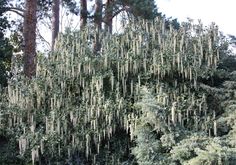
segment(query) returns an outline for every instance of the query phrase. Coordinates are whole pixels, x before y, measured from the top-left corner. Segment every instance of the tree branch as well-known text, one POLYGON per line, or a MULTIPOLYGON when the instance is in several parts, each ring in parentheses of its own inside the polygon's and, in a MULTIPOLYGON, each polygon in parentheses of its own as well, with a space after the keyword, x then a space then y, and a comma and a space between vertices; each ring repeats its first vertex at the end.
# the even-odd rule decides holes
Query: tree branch
POLYGON ((46 43, 46 44, 50 49, 51 45, 41 34, 39 29, 37 27, 37 32, 39 39, 46 43))
POLYGON ((24 14, 19 12, 20 11, 17 11, 13 9, 10 9, 6 11, 8 11, 13 12, 22 17, 24 17, 24 14))
POLYGON ((15 10, 21 12, 23 12, 24 14, 25 10, 17 7, 3 7, 3 9, 10 10, 15 10))
MULTIPOLYGON (((119 9, 114 13, 113 12, 112 19, 117 16, 117 15, 123 11, 131 12, 131 8, 128 6, 124 6, 123 8, 119 9)), ((104 17, 102 21, 105 23, 107 23, 106 17, 105 19, 104 17)))
POLYGON ((0 9, 3 10, 5 10, 6 13, 8 11, 13 12, 21 16, 22 17, 24 17, 24 14, 25 10, 20 8, 14 7, 1 7, 0 9))
POLYGON ((113 18, 119 14, 120 12, 125 11, 130 12, 131 10, 132 9, 128 6, 124 6, 124 7, 115 12, 112 17, 113 18))

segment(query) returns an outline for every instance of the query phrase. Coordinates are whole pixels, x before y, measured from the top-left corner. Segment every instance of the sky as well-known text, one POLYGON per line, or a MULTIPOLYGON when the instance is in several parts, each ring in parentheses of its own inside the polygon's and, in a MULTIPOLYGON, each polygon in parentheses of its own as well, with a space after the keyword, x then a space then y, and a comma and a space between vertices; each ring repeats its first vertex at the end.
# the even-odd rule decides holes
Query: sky
POLYGON ((168 17, 176 18, 180 21, 186 21, 188 17, 189 18, 194 19, 196 22, 199 18, 205 24, 203 25, 208 25, 212 22, 215 22, 219 27, 220 31, 223 31, 224 35, 231 34, 236 36, 236 21, 235 17, 236 17, 235 11, 236 7, 236 0, 156 0, 157 2, 158 11, 163 13, 164 14, 168 17))

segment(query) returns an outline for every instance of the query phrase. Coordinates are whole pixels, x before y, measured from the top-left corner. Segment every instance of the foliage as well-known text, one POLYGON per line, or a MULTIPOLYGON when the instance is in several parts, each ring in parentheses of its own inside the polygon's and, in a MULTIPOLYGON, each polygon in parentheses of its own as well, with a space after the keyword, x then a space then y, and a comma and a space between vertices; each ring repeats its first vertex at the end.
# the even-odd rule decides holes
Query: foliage
MULTIPOLYGON (((51 13, 50 13, 52 9, 52 5, 53 1, 51 0, 46 1, 42 0, 40 0, 36 3, 38 3, 38 7, 40 12, 37 13, 40 15, 38 15, 40 19, 44 19, 45 15, 47 17, 51 17, 51 13)), ((61 2, 64 8, 65 7, 69 11, 74 14, 78 14, 78 5, 76 1, 74 0, 62 0, 61 2)))
POLYGON ((9 42, 9 40, 5 38, 4 38, 3 34, 0 33, 0 85, 3 86, 7 86, 7 80, 9 77, 10 76, 11 64, 12 50, 13 48, 9 42))
POLYGON ((146 1, 140 0, 118 0, 118 2, 117 4, 121 3, 123 7, 124 6, 129 6, 131 8, 130 12, 136 17, 140 17, 144 19, 153 19, 158 15, 157 8, 156 4, 154 0, 144 0, 146 1))
POLYGON ((168 112, 165 108, 157 104, 156 100, 147 90, 147 88, 142 88, 144 90, 140 92, 144 95, 141 102, 137 105, 141 106, 141 115, 135 123, 131 128, 131 136, 135 136, 137 137, 135 141, 137 143, 133 150, 134 155, 137 160, 138 164, 152 165, 153 164, 170 164, 170 160, 168 158, 168 153, 171 146, 175 144, 175 135, 170 132, 171 128, 168 128, 168 124, 164 121, 167 120, 168 112), (133 134, 133 130, 135 130, 133 134))
POLYGON ((1 111, 2 120, 0 128, 12 136, 11 140, 19 142, 19 151, 16 151, 21 162, 27 163, 56 164, 76 163, 87 164, 131 164, 136 162, 140 164, 220 164, 221 162, 231 164, 235 163, 235 148, 236 143, 234 139, 236 130, 235 121, 235 89, 233 75, 229 70, 218 68, 220 62, 226 55, 222 47, 223 42, 219 36, 218 29, 214 24, 205 29, 201 23, 195 25, 190 22, 182 23, 179 28, 175 28, 171 25, 166 26, 166 19, 157 18, 151 21, 143 20, 130 22, 123 33, 115 35, 100 34, 102 46, 101 52, 95 57, 92 50, 92 38, 89 27, 81 32, 73 32, 66 34, 61 34, 56 44, 55 51, 49 57, 38 56, 36 76, 31 81, 20 75, 11 80, 2 97, 7 99, 1 101, 3 107, 1 111), (220 79, 221 83, 213 83, 220 79))
POLYGON ((7 19, 3 14, 6 11, 1 8, 5 7, 8 3, 8 1, 0 1, 0 86, 6 86, 7 84, 7 79, 9 76, 10 69, 11 65, 12 49, 13 49, 8 39, 6 37, 5 39, 4 33, 7 28, 9 28, 10 25, 7 19))

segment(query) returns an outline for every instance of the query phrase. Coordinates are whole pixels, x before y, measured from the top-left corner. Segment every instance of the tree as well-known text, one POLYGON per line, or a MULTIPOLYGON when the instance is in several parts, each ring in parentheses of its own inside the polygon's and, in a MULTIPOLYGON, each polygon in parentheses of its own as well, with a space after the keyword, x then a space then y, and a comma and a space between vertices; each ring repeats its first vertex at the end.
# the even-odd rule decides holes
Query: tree
POLYGON ((102 4, 103 6, 102 0, 95 0, 95 7, 94 20, 94 24, 96 31, 99 31, 97 32, 101 31, 102 25, 102 13, 103 15, 102 10, 102 4))
MULTIPOLYGON (((37 6, 37 2, 36 0, 30 1, 31 0, 26 0, 25 3, 25 10, 24 10, 19 7, 15 7, 11 4, 10 6, 9 4, 2 7, 1 6, 1 11, 5 12, 10 11, 15 13, 23 17, 24 18, 23 29, 24 47, 23 49, 24 53, 23 58, 24 64, 23 71, 26 76, 30 78, 35 75, 36 69, 36 29, 37 19, 36 14, 37 6)), ((19 1, 20 5, 22 4, 21 0, 20 2, 19 1)))
MULTIPOLYGON (((60 10, 60 4, 65 5, 63 6, 68 7, 71 13, 76 14, 78 13, 76 5, 76 4, 77 3, 72 0, 52 0, 52 41, 51 46, 52 50, 54 49, 55 41, 58 36, 59 30, 59 24, 60 20, 59 16, 60 10)), ((82 10, 86 12, 84 13, 80 13, 84 15, 82 16, 85 17, 87 16, 86 10, 87 11, 87 4, 86 0, 85 2, 81 3, 83 8, 82 10)), ((84 18, 84 24, 86 24, 86 18, 84 18)))
POLYGON ((36 58, 37 60, 36 53, 36 30, 37 18, 36 14, 37 8, 37 0, 26 0, 25 3, 24 22, 23 32, 24 40, 24 58, 23 56, 24 62, 24 68, 23 70, 25 75, 30 78, 35 75, 36 71, 36 58))
POLYGON ((113 13, 114 1, 112 0, 107 0, 106 5, 104 6, 106 6, 104 19, 105 25, 105 31, 110 33, 111 35, 112 33, 112 22, 114 15, 113 17, 113 13))
POLYGON ((50 26, 49 24, 49 30, 50 28, 52 33, 51 44, 51 51, 55 50, 54 49, 55 41, 57 39, 60 27, 60 16, 59 18, 60 10, 60 5, 61 5, 65 8, 67 8, 70 12, 74 14, 78 14, 78 12, 77 3, 73 0, 51 0, 47 1, 42 0, 38 1, 38 6, 39 10, 38 14, 38 18, 40 21, 44 21, 45 18, 49 18, 51 22, 50 26))
POLYGON ((155 18, 158 14, 157 12, 157 8, 155 2, 155 0, 125 0, 121 0, 121 4, 124 6, 129 6, 130 10, 128 11, 131 13, 136 17, 140 17, 144 19, 151 19, 155 18))
POLYGON ((52 51, 53 51, 55 43, 55 41, 58 35, 59 31, 59 21, 60 17, 59 19, 60 7, 60 0, 53 0, 52 9, 52 41, 51 45, 52 51))
POLYGON ((154 0, 144 0, 146 1, 140 0, 123 0, 119 1, 115 0, 107 0, 105 4, 105 9, 103 21, 105 24, 105 31, 112 33, 112 22, 113 18, 119 14, 121 13, 119 12, 125 11, 128 13, 132 14, 135 17, 139 17, 145 19, 153 19, 158 15, 156 5, 154 0))
POLYGON ((95 33, 95 37, 93 46, 93 50, 96 55, 100 50, 101 48, 100 38, 100 34, 102 29, 102 0, 95 0, 95 6, 94 21, 95 33))
MULTIPOLYGON (((23 17, 23 13, 25 11, 21 8, 17 6, 18 7, 14 6, 11 2, 13 1, 9 0, 0 0, 0 12, 3 13, 7 12, 8 11, 13 12, 23 17)), ((21 4, 19 6, 23 3, 22 2, 21 0, 17 3, 21 4)))
POLYGON ((80 28, 82 29, 86 26, 87 22, 88 13, 87 8, 87 0, 80 0, 80 28))
MULTIPOLYGON (((36 1, 29 1, 25 0, 27 1, 18 1, 15 5, 7 3, 7 1, 0 1, 0 9, 1 13, 4 13, 8 11, 13 12, 19 15, 24 19, 23 27, 24 49, 23 47, 24 55, 23 59, 24 63, 23 71, 26 76, 30 78, 35 74, 37 57, 36 56, 36 29, 37 19, 42 20, 45 16, 49 17, 50 16, 49 12, 52 11, 52 38, 51 47, 53 51, 56 37, 57 38, 59 31, 59 22, 60 0, 56 0, 42 1, 44 0, 36 1), (37 15, 36 14, 37 8, 39 9, 37 15), (25 5, 25 9, 23 9, 23 5, 25 5)), ((62 2, 64 6, 68 7, 71 12, 76 13, 77 8, 76 7, 76 3, 72 0, 63 0, 62 2)))

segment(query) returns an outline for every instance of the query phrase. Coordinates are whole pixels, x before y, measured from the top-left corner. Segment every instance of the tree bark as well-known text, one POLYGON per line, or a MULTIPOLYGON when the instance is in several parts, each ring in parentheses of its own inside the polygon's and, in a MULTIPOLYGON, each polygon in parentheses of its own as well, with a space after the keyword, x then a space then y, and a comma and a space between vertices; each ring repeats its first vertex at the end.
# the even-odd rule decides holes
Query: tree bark
POLYGON ((87 0, 80 0, 80 4, 81 8, 80 13, 80 28, 82 29, 86 26, 87 22, 88 11, 87 10, 87 0))
POLYGON ((111 34, 112 34, 112 26, 113 12, 113 0, 107 0, 106 4, 105 19, 105 31, 111 34))
POLYGON ((25 75, 29 78, 31 78, 35 75, 36 71, 36 30, 37 18, 36 14, 37 8, 37 0, 25 0, 25 4, 24 21, 23 31, 24 43, 24 56, 23 58, 24 62, 24 66, 23 70, 25 75))
POLYGON ((102 0, 96 0, 95 3, 95 10, 94 19, 95 27, 97 31, 100 31, 102 26, 102 0))
POLYGON ((52 9, 52 40, 51 47, 53 52, 54 49, 55 41, 58 36, 59 30, 59 20, 60 4, 60 0, 53 0, 52 9))
POLYGON ((95 54, 97 54, 101 49, 101 45, 100 41, 99 36, 102 26, 102 0, 96 0, 95 3, 95 10, 94 17, 95 33, 95 38, 93 48, 95 54))

